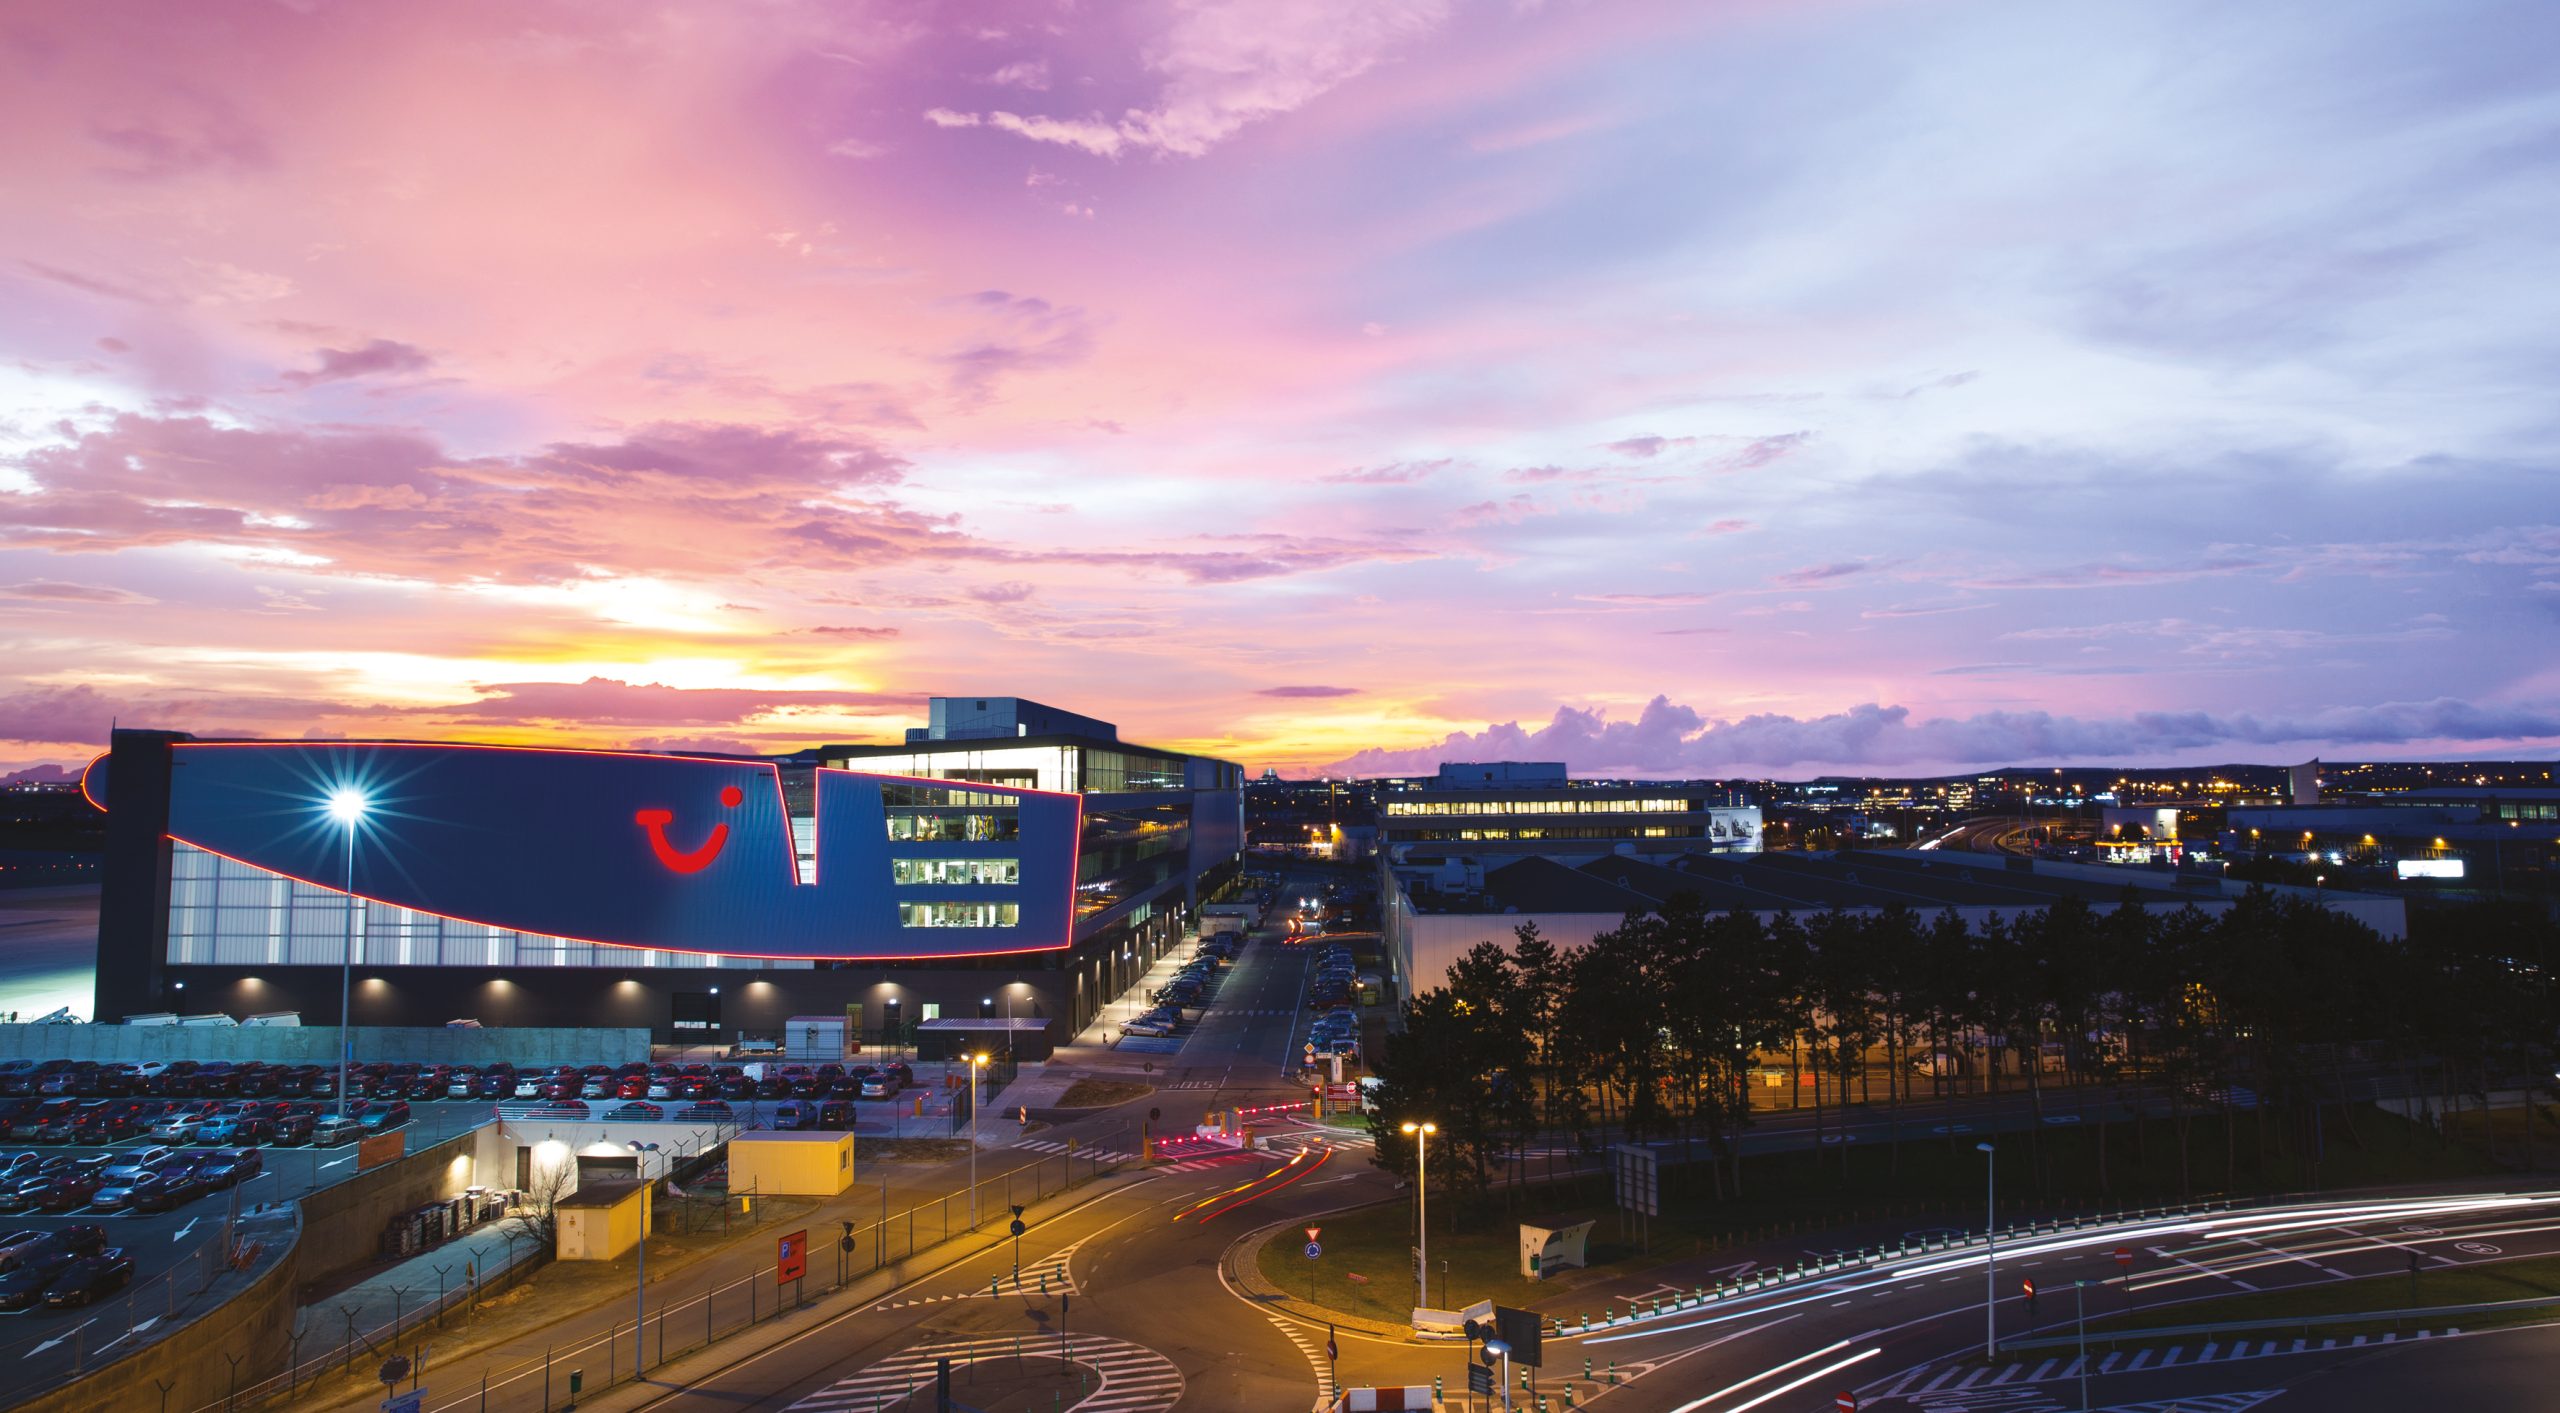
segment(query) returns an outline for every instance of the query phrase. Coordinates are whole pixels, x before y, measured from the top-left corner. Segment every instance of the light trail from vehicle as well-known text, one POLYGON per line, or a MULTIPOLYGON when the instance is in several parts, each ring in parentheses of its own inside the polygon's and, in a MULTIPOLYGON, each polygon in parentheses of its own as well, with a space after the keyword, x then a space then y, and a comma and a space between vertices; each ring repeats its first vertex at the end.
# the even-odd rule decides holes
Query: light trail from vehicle
POLYGON ((1333 1154, 1334 1149, 1326 1148, 1316 1151, 1315 1160, 1291 1174, 1290 1169, 1297 1166, 1294 1162, 1268 1176, 1287 1175, 1277 1182, 1257 1192, 1249 1192, 1224 1206, 1201 1216, 1198 1220, 1204 1223, 1220 1215, 1269 1196, 1307 1177, 1325 1164, 1333 1154))

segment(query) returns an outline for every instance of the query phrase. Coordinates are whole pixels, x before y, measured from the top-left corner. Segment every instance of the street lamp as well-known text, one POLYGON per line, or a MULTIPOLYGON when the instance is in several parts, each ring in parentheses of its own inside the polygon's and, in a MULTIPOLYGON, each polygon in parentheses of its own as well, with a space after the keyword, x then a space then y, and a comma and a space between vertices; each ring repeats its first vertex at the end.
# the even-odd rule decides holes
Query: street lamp
POLYGON ((341 787, 330 794, 325 803, 328 816, 343 828, 343 840, 345 916, 338 1073, 335 1116, 342 1121, 347 1116, 347 1093, 352 1044, 351 1011, 351 974, 356 928, 356 900, 353 890, 353 854, 357 829, 367 812, 368 802, 363 792, 352 787, 341 787))
POLYGON ((2084 1280, 2074 1280, 2078 1362, 2080 1369, 2080 1407, 2083 1413, 2089 1413, 2089 1371, 2086 1353, 2085 1328, 2085 1289, 2090 1282, 2084 1280))
POLYGON ((1996 1360, 1996 1292, 1994 1286, 1996 1258, 1996 1149, 1991 1142, 1979 1142, 1975 1150, 1986 1155, 1986 1359, 1996 1360))
POLYGON ((1508 1343, 1498 1338, 1488 1338, 1482 1347, 1487 1355, 1499 1358, 1501 1371, 1499 1382, 1503 1396, 1503 1408, 1508 1411, 1511 1407, 1511 1385, 1509 1359, 1510 1348, 1508 1343))
POLYGON ((638 1173, 644 1185, 642 1202, 639 1240, 636 1248, 637 1262, 637 1281, 635 1293, 635 1338, 634 1371, 636 1376, 645 1365, 645 1256, 650 1214, 650 1199, 647 1189, 649 1179, 646 1169, 650 1155, 659 1152, 659 1144, 632 1140, 627 1143, 638 1158, 638 1173))
POLYGON ((1430 1122, 1406 1121, 1401 1126, 1401 1131, 1415 1139, 1417 1158, 1417 1256, 1416 1261, 1417 1307, 1429 1308, 1427 1276, 1427 1143, 1430 1136, 1436 1133, 1436 1125, 1430 1122))
POLYGON ((970 1072, 971 1163, 970 1220, 972 1231, 978 1227, 978 1191, 977 1180, 979 1091, 980 1071, 990 1058, 984 1051, 969 1056, 970 1072))

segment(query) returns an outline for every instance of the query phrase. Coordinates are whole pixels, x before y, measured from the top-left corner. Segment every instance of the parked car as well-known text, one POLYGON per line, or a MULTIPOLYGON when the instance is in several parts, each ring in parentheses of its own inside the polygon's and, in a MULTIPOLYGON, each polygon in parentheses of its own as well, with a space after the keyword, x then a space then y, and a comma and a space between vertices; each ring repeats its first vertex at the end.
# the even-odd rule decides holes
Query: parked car
POLYGON ((75 1260, 63 1267, 45 1291, 43 1301, 49 1307, 68 1307, 85 1306, 124 1287, 134 1275, 134 1263, 122 1248, 111 1248, 75 1260))
POLYGON ((263 1170, 262 1160, 255 1150, 226 1150, 212 1155, 194 1169, 197 1177, 212 1189, 228 1189, 263 1170))
POLYGON ((359 1119, 333 1116, 317 1120, 310 1133, 308 1141, 313 1147, 339 1146, 362 1137, 367 1132, 359 1119))
POLYGON ((387 1102, 368 1104, 358 1116, 358 1122, 367 1132, 378 1132, 406 1125, 411 1119, 410 1105, 404 1101, 395 1100, 387 1102))
POLYGON ((65 1213, 86 1205, 101 1185, 100 1170, 95 1167, 75 1167, 56 1174, 50 1186, 36 1198, 36 1206, 40 1210, 51 1213, 65 1213))
POLYGON ((128 1205, 132 1210, 147 1212, 171 1211, 206 1194, 212 1189, 195 1167, 173 1167, 138 1182, 129 1190, 128 1205))
POLYGON ((45 1290, 63 1269, 78 1258, 67 1250, 47 1249, 36 1253, 16 1269, 0 1275, 0 1311, 24 1310, 41 1303, 45 1290))
POLYGON ((863 1077, 859 1082, 861 1098, 894 1098, 904 1086, 904 1079, 893 1070, 883 1068, 863 1077))
POLYGON ((160 1143, 187 1143, 193 1140, 197 1132, 213 1120, 201 1111, 169 1114, 149 1130, 149 1137, 160 1143))
POLYGON ((0 1272, 15 1270, 48 1252, 61 1251, 77 1256, 92 1254, 104 1248, 105 1230, 94 1224, 78 1224, 51 1230, 26 1230, 0 1237, 0 1272))

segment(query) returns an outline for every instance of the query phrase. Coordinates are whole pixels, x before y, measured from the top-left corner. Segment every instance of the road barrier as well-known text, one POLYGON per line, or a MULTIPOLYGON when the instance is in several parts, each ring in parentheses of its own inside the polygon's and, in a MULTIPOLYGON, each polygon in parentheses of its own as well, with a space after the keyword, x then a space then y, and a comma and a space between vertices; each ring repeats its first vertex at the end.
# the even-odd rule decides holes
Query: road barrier
POLYGON ((2448 1318, 2494 1313, 2517 1313, 2560 1307, 2560 1296, 2543 1296, 2504 1301, 2277 1318, 2257 1320, 2091 1332, 2084 1338, 2074 1335, 2001 1340, 1996 1348, 2002 1353, 2042 1349, 2094 1346, 2113 1349, 2129 1343, 2265 1331, 2297 1331, 2306 1333, 2315 1328, 2374 1323, 2423 1323, 2448 1318))

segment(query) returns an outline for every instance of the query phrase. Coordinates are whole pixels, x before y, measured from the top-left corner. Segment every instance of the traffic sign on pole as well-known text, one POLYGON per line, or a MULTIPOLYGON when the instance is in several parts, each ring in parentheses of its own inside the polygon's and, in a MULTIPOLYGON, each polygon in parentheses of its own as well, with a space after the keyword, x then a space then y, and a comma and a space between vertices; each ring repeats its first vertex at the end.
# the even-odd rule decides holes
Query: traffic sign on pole
POLYGON ((1854 1413, 1858 1406, 1858 1402, 1854 1392, 1842 1392, 1836 1396, 1835 1405, 1840 1413, 1854 1413))
POLYGON ((2120 1267, 2129 1271, 2130 1266, 2133 1260, 2133 1253, 2131 1247, 2119 1246, 2113 1253, 2115 1260, 2120 1267))
POLYGON ((1319 1243, 1311 1240, 1304 1247, 1306 1257, 1311 1260, 1320 1258, 1322 1249, 1319 1243))

